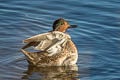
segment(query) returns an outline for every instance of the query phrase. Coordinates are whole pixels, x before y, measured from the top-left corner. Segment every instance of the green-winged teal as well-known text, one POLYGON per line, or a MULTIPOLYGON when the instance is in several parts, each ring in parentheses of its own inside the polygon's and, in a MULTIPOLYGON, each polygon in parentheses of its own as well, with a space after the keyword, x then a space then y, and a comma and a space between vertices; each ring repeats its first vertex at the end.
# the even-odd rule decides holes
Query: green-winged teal
POLYGON ((45 33, 41 34, 28 38, 24 40, 23 39, 23 43, 27 43, 28 44, 24 46, 21 50, 23 52, 27 59, 29 63, 34 65, 37 66, 60 66, 71 65, 76 64, 78 57, 77 49, 76 48, 74 44, 71 39, 71 38, 68 34, 64 33, 68 28, 77 27, 74 25, 69 25, 64 19, 60 18, 61 19, 57 19, 53 24, 53 30, 50 32, 45 33), (29 52, 24 49, 28 48, 31 47, 31 46, 35 47, 33 48, 40 51, 38 52, 29 52))

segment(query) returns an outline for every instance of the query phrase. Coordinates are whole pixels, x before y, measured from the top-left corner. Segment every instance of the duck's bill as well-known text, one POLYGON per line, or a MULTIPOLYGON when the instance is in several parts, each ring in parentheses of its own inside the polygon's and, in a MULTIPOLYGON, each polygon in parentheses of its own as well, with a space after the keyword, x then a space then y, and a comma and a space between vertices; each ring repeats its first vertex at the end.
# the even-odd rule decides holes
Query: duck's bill
POLYGON ((69 25, 68 28, 74 28, 78 27, 78 25, 69 25))

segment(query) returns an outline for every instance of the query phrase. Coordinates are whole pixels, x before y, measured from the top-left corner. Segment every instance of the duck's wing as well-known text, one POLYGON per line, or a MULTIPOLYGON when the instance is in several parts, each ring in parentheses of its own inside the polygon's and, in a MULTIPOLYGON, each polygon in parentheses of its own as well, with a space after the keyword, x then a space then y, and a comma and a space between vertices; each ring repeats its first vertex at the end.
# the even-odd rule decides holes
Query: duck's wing
POLYGON ((50 39, 46 36, 52 35, 51 34, 51 32, 47 32, 49 33, 45 33, 33 36, 24 40, 23 39, 23 44, 27 44, 21 49, 25 49, 28 48, 32 46, 37 47, 39 45, 41 44, 39 43, 44 43, 42 42, 50 39))
POLYGON ((52 52, 52 54, 56 54, 56 53, 60 52, 66 43, 70 38, 70 36, 64 33, 56 31, 52 32, 44 33, 43 34, 37 35, 27 39, 23 40, 23 43, 27 43, 28 44, 24 46, 23 49, 27 48, 31 46, 35 46, 34 47, 35 50, 39 50, 46 51, 51 54, 52 52))
MULTIPOLYGON (((48 43, 46 42, 54 37, 50 35, 52 35, 51 32, 47 32, 49 33, 45 33, 33 36, 24 40, 23 39, 23 44, 27 44, 21 49, 25 49, 28 48, 32 46, 36 47, 39 46, 43 46, 40 44, 48 43), (48 38, 48 36, 49 36, 49 37, 48 38)), ((39 50, 38 47, 37 49, 39 50)))
POLYGON ((45 33, 33 36, 24 40, 23 39, 23 43, 24 43, 37 42, 42 41, 40 40, 45 40, 47 35, 51 34, 50 33, 50 32, 46 33, 45 33))
POLYGON ((61 32, 56 31, 51 34, 53 34, 55 38, 53 39, 51 44, 46 48, 46 51, 50 54, 47 56, 51 56, 54 55, 58 53, 61 53, 65 48, 67 42, 71 39, 69 35, 61 32))

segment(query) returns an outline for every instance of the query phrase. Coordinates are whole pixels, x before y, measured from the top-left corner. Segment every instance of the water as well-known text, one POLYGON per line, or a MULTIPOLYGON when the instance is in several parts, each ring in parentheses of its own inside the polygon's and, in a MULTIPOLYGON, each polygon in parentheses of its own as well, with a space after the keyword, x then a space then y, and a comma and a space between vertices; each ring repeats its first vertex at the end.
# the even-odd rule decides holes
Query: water
POLYGON ((118 0, 64 0, 58 0, 60 1, 54 0, 35 0, 37 1, 31 0, 0 0, 0 80, 120 80, 120 25, 120 1, 118 0), (20 50, 20 49, 23 45, 22 44, 22 40, 25 40, 24 39, 32 36, 38 34, 52 30, 51 27, 54 20, 58 19, 59 18, 63 18, 69 22, 69 24, 75 24, 81 26, 75 29, 70 29, 66 31, 71 35, 72 39, 76 46, 78 50, 79 58, 76 66, 68 68, 69 67, 63 67, 41 68, 36 68, 28 65, 28 64, 24 56, 20 50))

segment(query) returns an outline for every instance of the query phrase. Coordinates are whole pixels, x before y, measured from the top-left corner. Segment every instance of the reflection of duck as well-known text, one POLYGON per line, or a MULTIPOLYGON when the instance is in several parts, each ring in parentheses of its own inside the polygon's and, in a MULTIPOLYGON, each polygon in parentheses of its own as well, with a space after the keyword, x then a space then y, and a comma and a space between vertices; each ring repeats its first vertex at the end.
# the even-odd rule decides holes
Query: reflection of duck
POLYGON ((78 69, 77 65, 68 66, 64 66, 58 67, 58 66, 44 67, 37 67, 29 65, 28 68, 28 69, 25 73, 24 71, 25 74, 22 78, 22 80, 25 80, 23 79, 28 80, 32 79, 37 80, 80 80, 77 78, 78 74, 78 69))
POLYGON ((21 50, 27 58, 28 62, 34 65, 39 66, 57 66, 68 65, 72 65, 76 63, 78 58, 78 54, 76 48, 74 44, 71 40, 69 35, 63 32, 67 31, 65 30, 68 28, 77 27, 74 25, 68 25, 68 23, 63 19, 60 19, 56 20, 53 24, 53 31, 46 33, 34 36, 30 38, 23 40, 23 43, 28 43, 28 44, 24 46, 21 50), (40 52, 36 52, 32 53, 25 50, 23 50, 27 48, 31 46, 34 46, 34 49, 39 50, 40 50, 40 52))

